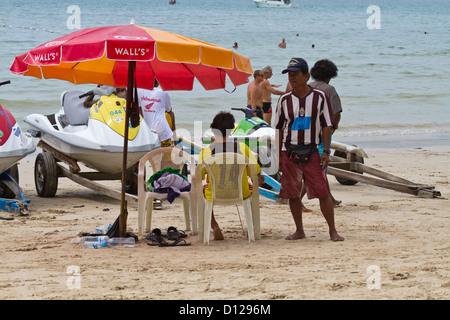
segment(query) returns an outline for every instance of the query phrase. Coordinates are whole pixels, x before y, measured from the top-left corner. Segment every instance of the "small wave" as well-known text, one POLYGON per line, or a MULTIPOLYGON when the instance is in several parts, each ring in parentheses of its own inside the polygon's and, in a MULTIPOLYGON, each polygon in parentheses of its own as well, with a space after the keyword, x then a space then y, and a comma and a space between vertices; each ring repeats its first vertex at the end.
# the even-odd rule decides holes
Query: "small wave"
POLYGON ((369 124, 347 125, 339 125, 339 136, 352 137, 363 136, 367 137, 372 136, 406 135, 427 134, 431 134, 450 133, 450 123, 437 123, 434 122, 430 123, 420 123, 400 124, 396 123, 386 124, 369 124))

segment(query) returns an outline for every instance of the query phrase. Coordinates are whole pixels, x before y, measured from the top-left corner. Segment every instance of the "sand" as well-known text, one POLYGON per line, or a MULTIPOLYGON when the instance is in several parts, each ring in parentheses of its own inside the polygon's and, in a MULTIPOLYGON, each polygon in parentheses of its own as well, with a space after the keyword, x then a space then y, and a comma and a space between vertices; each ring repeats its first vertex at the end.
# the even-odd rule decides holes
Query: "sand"
MULTIPOLYGON (((404 150, 365 150, 370 157, 364 161, 368 165, 418 183, 434 185, 442 194, 442 198, 428 199, 360 183, 353 186, 341 186, 331 175, 330 184, 334 196, 343 203, 335 210, 337 230, 346 240, 342 242, 330 242, 325 220, 321 214, 317 200, 307 200, 305 204, 316 212, 303 214, 307 239, 292 241, 283 239, 294 231, 293 221, 287 205, 261 198, 261 218, 262 240, 249 244, 246 237, 243 209, 238 210, 244 226, 242 227, 236 207, 216 207, 215 211, 225 236, 225 241, 212 241, 208 247, 198 243, 196 235, 186 238, 190 246, 165 248, 148 246, 144 238, 132 248, 85 249, 82 245, 70 243, 81 232, 91 232, 98 226, 113 222, 119 214, 119 202, 76 184, 65 178, 60 178, 57 195, 53 198, 41 198, 36 195, 33 175, 34 159, 29 157, 22 160, 19 167, 21 186, 25 194, 31 200, 29 216, 15 216, 12 221, 0 220, 2 239, 0 247, 0 299, 153 299, 188 300, 193 299, 236 300, 361 299, 448 299, 450 295, 449 232, 450 148, 412 148, 404 150)), ((170 205, 165 201, 163 210, 154 212, 153 227, 164 229, 172 225, 184 230, 184 223, 181 202, 170 205)), ((129 204, 128 230, 137 233, 137 206, 129 204)), ((1 211, 0 216, 13 216, 1 211)))

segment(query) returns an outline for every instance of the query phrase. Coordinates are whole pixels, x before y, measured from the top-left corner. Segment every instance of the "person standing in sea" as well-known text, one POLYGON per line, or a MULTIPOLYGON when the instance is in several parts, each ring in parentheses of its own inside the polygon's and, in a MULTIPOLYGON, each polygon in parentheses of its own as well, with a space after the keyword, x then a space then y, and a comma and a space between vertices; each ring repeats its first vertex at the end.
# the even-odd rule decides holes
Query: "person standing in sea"
POLYGON ((281 95, 285 92, 275 89, 281 85, 274 85, 270 84, 269 80, 273 74, 271 66, 266 66, 261 69, 263 76, 263 81, 259 85, 261 89, 262 93, 262 108, 264 113, 263 116, 263 120, 267 122, 271 126, 272 114, 272 99, 271 94, 281 95))
POLYGON ((307 62, 301 58, 292 58, 287 67, 282 73, 288 73, 288 79, 293 89, 282 95, 278 101, 275 118, 279 171, 287 173, 282 175, 279 198, 289 199, 289 206, 296 228, 295 232, 285 240, 293 240, 306 238, 303 227, 301 194, 304 177, 308 184, 307 194, 310 199, 319 197, 320 207, 329 228, 330 239, 334 241, 341 241, 345 239, 339 235, 335 227, 334 214, 334 206, 327 188, 326 178, 324 170, 328 166, 330 150, 331 132, 333 125, 332 111, 328 99, 323 91, 310 87, 307 82, 310 76, 307 62), (303 163, 297 163, 288 158, 287 146, 294 145, 299 147, 315 145, 315 149, 311 154, 308 161, 303 163), (324 151, 320 157, 317 147, 322 138, 324 142, 324 151))
POLYGON ((247 92, 247 108, 255 110, 254 115, 262 119, 263 119, 263 113, 261 107, 263 103, 262 96, 262 91, 259 84, 263 81, 263 74, 261 70, 255 70, 253 74, 254 80, 248 85, 247 92))

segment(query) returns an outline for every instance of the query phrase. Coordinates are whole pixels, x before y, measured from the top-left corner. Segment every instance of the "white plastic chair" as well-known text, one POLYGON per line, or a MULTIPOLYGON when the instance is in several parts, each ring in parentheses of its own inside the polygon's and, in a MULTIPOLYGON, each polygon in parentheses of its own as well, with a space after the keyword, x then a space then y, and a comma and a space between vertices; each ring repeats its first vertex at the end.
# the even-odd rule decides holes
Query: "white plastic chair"
POLYGON ((259 198, 259 188, 256 163, 243 155, 234 153, 219 153, 206 158, 196 166, 196 184, 199 225, 199 240, 205 244, 209 244, 210 228, 212 216, 212 212, 214 205, 243 205, 246 219, 249 242, 260 239, 260 221, 259 198), (252 195, 246 199, 243 199, 242 186, 242 179, 247 167, 250 169, 250 177, 253 188, 252 195), (202 191, 202 177, 201 173, 203 168, 205 168, 209 178, 209 182, 212 186, 212 201, 206 200, 202 191))
POLYGON ((163 199, 167 198, 167 193, 160 193, 147 191, 145 184, 145 172, 147 160, 149 162, 153 173, 148 175, 148 177, 157 172, 163 169, 170 167, 181 170, 185 163, 189 164, 190 174, 191 191, 180 193, 180 197, 183 201, 183 205, 185 218, 186 231, 190 231, 194 234, 197 234, 197 212, 195 190, 195 161, 193 157, 179 148, 165 147, 167 148, 159 148, 151 151, 142 157, 139 162, 138 173, 138 231, 142 237, 144 224, 146 233, 150 232, 151 228, 151 222, 153 207, 153 199, 163 199))

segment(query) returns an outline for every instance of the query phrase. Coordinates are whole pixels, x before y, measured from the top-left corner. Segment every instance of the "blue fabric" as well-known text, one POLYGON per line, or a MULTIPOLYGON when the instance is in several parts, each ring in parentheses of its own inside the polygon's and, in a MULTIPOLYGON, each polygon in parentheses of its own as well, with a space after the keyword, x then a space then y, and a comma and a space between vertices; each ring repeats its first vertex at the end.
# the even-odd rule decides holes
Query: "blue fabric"
POLYGON ((299 117, 295 118, 291 128, 291 130, 306 130, 310 129, 311 119, 311 117, 299 117))

